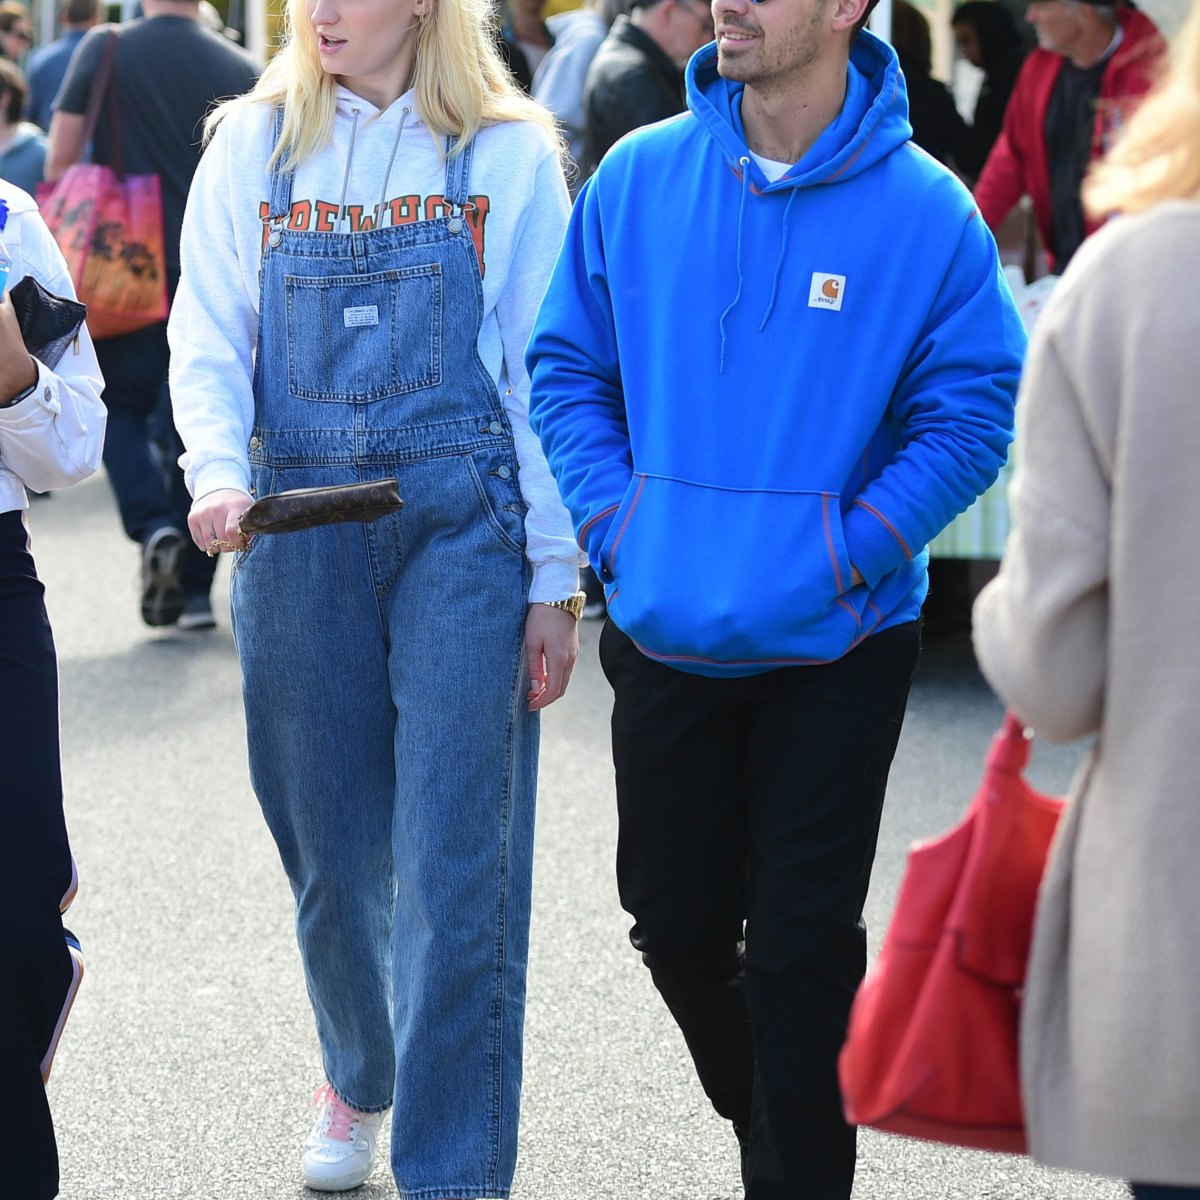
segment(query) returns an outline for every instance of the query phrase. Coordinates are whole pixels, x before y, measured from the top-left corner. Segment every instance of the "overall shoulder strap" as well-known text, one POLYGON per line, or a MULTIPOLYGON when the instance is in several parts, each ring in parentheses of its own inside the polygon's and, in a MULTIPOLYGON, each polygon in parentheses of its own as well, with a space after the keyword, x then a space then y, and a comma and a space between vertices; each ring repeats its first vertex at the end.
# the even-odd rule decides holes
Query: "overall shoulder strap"
MULTIPOLYGON (((290 170, 284 171, 280 160, 276 160, 271 167, 269 190, 269 220, 290 214, 294 173, 290 170)), ((282 132, 284 113, 282 105, 274 108, 271 147, 272 155, 277 146, 282 132)))
POLYGON ((467 205, 469 194, 471 162, 474 146, 474 140, 469 141, 458 156, 450 157, 453 140, 449 135, 446 140, 447 167, 446 171, 445 198, 456 215, 467 205))

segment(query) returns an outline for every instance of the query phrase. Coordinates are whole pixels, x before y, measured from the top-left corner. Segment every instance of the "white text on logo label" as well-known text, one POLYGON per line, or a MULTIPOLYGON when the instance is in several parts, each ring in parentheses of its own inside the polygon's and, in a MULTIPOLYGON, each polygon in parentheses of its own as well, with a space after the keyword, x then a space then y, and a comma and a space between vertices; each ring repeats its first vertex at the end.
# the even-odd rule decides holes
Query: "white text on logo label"
POLYGON ((369 326, 377 326, 379 322, 378 306, 374 305, 347 308, 343 310, 344 326, 350 328, 369 326))

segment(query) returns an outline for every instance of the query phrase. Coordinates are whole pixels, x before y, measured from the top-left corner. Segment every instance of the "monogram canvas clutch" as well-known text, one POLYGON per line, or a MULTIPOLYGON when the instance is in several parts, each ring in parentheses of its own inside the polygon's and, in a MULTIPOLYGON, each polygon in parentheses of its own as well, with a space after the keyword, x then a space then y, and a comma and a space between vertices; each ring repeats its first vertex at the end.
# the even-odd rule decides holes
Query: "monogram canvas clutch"
POLYGON ((243 513, 238 527, 244 536, 288 532, 332 523, 351 522, 369 523, 401 508, 403 504, 398 492, 398 482, 394 477, 362 483, 290 490, 262 497, 243 513))

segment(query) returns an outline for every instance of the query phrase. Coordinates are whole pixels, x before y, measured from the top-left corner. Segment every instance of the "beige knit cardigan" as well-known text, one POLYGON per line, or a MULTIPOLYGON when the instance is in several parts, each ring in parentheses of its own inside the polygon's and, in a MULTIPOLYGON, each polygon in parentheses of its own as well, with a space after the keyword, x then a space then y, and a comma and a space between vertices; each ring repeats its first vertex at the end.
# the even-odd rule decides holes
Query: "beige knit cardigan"
POLYGON ((998 694, 1040 734, 1057 741, 1097 735, 1094 747, 1077 781, 1042 888, 1022 1016, 1021 1068, 1032 1153, 1045 1163, 1152 1183, 1200 1186, 1200 204, 1174 201, 1140 216, 1119 218, 1083 245, 1035 330, 1018 403, 1011 532, 999 576, 984 590, 975 607, 975 644, 981 667, 998 694))

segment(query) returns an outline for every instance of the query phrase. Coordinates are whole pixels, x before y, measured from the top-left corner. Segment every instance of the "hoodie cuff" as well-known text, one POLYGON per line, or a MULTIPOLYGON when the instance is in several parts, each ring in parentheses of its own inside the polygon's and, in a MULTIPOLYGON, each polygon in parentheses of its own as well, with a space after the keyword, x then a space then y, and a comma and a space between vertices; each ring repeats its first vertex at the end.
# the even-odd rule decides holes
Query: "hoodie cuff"
POLYGON ((619 502, 601 510, 587 521, 579 530, 579 545, 599 578, 604 579, 607 574, 602 565, 602 550, 610 532, 613 521, 620 506, 619 502))
POLYGON ((250 480, 247 472, 240 463, 227 459, 220 459, 208 463, 197 472, 192 484, 193 499, 198 500, 209 494, 222 489, 231 489, 250 494, 250 480))
POLYGON ((843 533, 849 559, 871 589, 875 588, 883 578, 913 557, 913 551, 886 517, 872 506, 861 500, 856 500, 843 517, 843 533))
POLYGON ((575 562, 553 559, 534 565, 532 582, 529 595, 529 603, 558 600, 574 595, 579 589, 579 570, 575 562))

